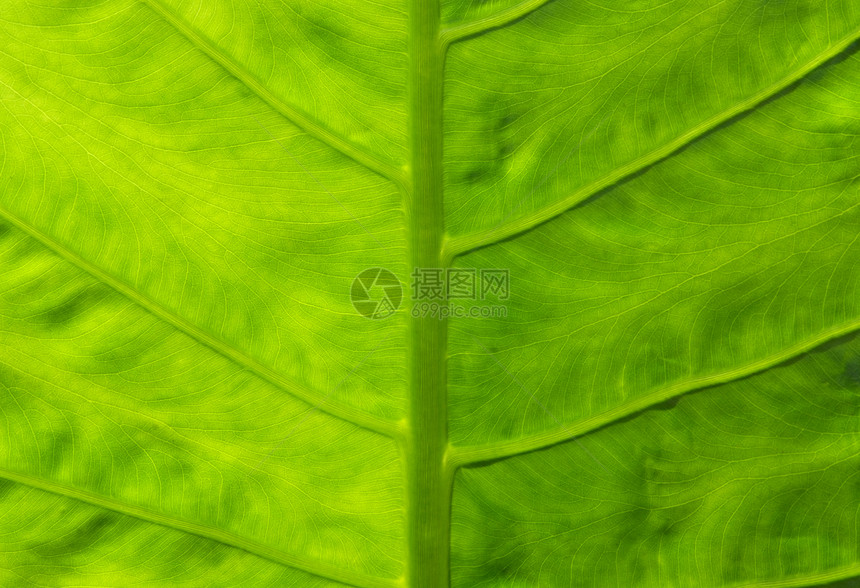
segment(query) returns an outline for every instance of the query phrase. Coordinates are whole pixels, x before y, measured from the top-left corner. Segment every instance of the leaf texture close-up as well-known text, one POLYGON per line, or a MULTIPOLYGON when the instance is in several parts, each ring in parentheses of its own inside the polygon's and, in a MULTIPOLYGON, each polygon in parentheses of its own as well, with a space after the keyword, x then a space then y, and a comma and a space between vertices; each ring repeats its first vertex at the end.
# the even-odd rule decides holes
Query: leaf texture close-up
POLYGON ((860 2, 849 0, 4 0, 0 5, 0 587, 85 587, 688 588, 858 586, 860 572, 860 2), (451 276, 477 278, 477 291, 462 297, 451 276))

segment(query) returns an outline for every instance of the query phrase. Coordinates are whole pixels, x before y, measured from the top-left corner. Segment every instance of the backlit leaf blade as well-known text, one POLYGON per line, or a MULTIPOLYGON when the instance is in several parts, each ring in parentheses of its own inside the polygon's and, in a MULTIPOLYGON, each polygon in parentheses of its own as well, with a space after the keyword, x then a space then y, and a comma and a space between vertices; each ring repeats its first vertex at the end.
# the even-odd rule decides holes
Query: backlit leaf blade
POLYGON ((0 584, 12 586, 357 586, 402 588, 590 586, 810 586, 860 577, 857 358, 860 210, 857 161, 860 11, 852 0, 615 2, 564 0, 198 1, 10 0, 0 8, 0 584), (508 270, 510 295, 464 302, 476 308, 504 307, 504 318, 423 317, 411 283, 416 267, 508 270), (400 303, 369 311, 380 290, 400 303))
POLYGON ((858 410, 860 346, 855 336, 760 375, 690 395, 588 435, 579 444, 572 442, 486 466, 462 470, 454 496, 453 573, 462 586, 520 586, 814 586, 859 574, 857 555, 860 479, 860 414, 858 410))
MULTIPOLYGON (((247 560, 238 548, 285 565, 343 579, 397 577, 401 571, 402 484, 396 448, 391 440, 317 410, 176 329, 78 269, 20 231, 3 226, 0 254, 3 281, 17 285, 2 292, 3 326, 0 337, 5 359, 0 367, 4 431, 0 467, 0 477, 88 503, 89 509, 79 509, 74 500, 63 502, 94 530, 67 541, 70 550, 81 553, 57 554, 51 567, 75 568, 75 557, 96 558, 101 551, 88 555, 90 542, 100 544, 101 520, 111 520, 111 532, 134 543, 154 534, 153 525, 196 536, 192 543, 173 538, 193 550, 217 541, 237 549, 209 546, 222 552, 224 560, 247 560), (95 506, 123 516, 95 512, 95 506)), ((27 514, 16 515, 13 508, 5 520, 10 529, 28 527, 27 514)), ((66 528, 67 522, 57 521, 45 526, 47 545, 62 538, 53 527, 66 528)), ((13 497, 23 495, 21 489, 9 487, 13 497)))
POLYGON ((446 78, 445 195, 448 231, 456 236, 519 221, 623 168, 632 174, 667 144, 691 141, 737 113, 737 108, 776 93, 860 36, 860 10, 851 0, 781 3, 734 0, 730 2, 698 3, 679 1, 657 4, 649 1, 624 3, 551 2, 507 27, 452 45, 447 60, 446 78))
POLYGON ((462 258, 463 266, 490 267, 509 266, 519 293, 508 305, 511 313, 505 320, 451 321, 451 435, 457 444, 477 445, 553 431, 652 398, 651 404, 677 393, 762 370, 835 336, 858 328, 860 312, 860 202, 857 197, 858 153, 854 141, 860 130, 855 112, 860 98, 860 61, 853 54, 731 125, 700 140, 668 160, 513 241, 479 250, 462 258))
POLYGON ((285 376, 309 397, 332 390, 331 402, 360 404, 363 410, 383 416, 400 416, 404 402, 403 327, 399 319, 371 324, 355 313, 341 285, 365 267, 366 259, 404 274, 402 215, 396 191, 390 183, 303 133, 145 4, 126 2, 64 9, 60 6, 14 10, 2 24, 4 37, 11 40, 0 57, 4 159, 2 185, 6 214, 130 288, 141 303, 162 309, 177 322, 190 323, 257 364, 285 376), (335 387, 374 347, 373 331, 388 342, 369 358, 366 373, 350 382, 353 394, 335 387))

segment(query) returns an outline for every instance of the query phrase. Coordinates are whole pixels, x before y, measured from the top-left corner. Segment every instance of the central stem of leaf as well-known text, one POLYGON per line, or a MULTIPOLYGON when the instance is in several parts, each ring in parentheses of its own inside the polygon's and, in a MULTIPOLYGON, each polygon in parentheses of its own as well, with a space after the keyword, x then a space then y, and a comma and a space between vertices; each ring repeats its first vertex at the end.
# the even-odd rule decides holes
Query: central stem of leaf
MULTIPOLYGON (((406 452, 408 482, 407 509, 408 554, 407 581, 410 588, 447 588, 449 581, 450 483, 445 458, 447 442, 447 401, 445 368, 447 321, 431 316, 416 318, 410 313, 410 381, 411 393, 408 436, 406 452)), ((442 191, 442 98, 443 54, 439 40, 440 13, 438 0, 410 0, 410 113, 411 185, 407 200, 410 258, 412 268, 438 268, 442 266, 441 250, 444 227, 442 191)))

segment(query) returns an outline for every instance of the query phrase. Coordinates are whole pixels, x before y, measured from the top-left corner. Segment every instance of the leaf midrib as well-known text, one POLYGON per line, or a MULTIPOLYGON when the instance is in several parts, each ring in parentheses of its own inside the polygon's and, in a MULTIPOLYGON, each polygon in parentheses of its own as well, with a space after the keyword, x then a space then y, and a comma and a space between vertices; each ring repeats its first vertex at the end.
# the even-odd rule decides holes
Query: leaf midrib
MULTIPOLYGON (((447 347, 447 321, 432 316, 414 317, 410 307, 408 315, 409 422, 405 442, 401 445, 407 489, 405 499, 407 547, 406 552, 406 584, 415 588, 445 588, 450 584, 449 550, 452 472, 446 461, 447 433, 447 385, 445 371, 447 347)), ((442 164, 442 89, 444 52, 439 40, 440 0, 410 0, 409 76, 408 80, 411 183, 403 194, 408 226, 409 268, 442 268, 441 256, 444 230, 442 164)))

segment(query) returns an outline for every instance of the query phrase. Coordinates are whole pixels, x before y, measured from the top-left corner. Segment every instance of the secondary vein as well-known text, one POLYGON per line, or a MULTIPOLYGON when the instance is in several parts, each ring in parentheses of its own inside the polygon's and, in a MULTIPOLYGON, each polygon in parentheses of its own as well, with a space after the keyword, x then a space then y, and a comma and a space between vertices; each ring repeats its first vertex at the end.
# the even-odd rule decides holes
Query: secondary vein
POLYGON ((241 537, 231 532, 160 513, 88 491, 23 473, 0 469, 0 478, 112 511, 220 543, 238 549, 279 564, 295 568, 323 578, 367 588, 392 588, 400 585, 400 581, 375 577, 349 571, 340 566, 315 561, 289 554, 256 541, 241 537))
POLYGON ((800 80, 850 47, 860 36, 860 30, 856 30, 837 43, 788 75, 757 93, 691 128, 671 141, 582 187, 571 194, 532 213, 488 229, 468 234, 450 237, 447 241, 444 257, 450 259, 526 232, 566 212, 575 206, 653 165, 673 155, 689 144, 723 124, 763 103, 800 80))
POLYGON ((360 427, 391 437, 398 437, 401 433, 398 424, 358 410, 350 406, 333 402, 324 394, 292 381, 225 342, 213 336, 194 324, 155 302, 137 290, 82 258, 72 251, 16 216, 4 208, 0 206, 0 216, 40 243, 77 267, 187 335, 221 355, 228 358, 273 385, 324 412, 360 427))
POLYGON ((860 564, 853 565, 823 572, 779 580, 754 583, 737 584, 737 588, 811 588, 824 584, 852 578, 856 577, 860 577, 860 564))
POLYGON ((403 170, 393 163, 382 159, 365 151, 354 144, 340 137, 276 96, 270 91, 239 63, 190 26, 174 13, 160 0, 142 0, 199 49, 217 63, 290 122, 312 137, 322 142, 373 172, 401 186, 405 185, 406 179, 403 170))
POLYGON ((541 449, 580 437, 646 410, 660 403, 706 388, 736 381, 766 370, 790 360, 827 342, 860 330, 860 318, 831 328, 811 338, 781 350, 774 354, 736 368, 679 382, 559 430, 548 431, 517 439, 481 446, 449 446, 450 464, 456 468, 480 462, 507 458, 541 449))
POLYGON ((466 38, 484 33, 494 29, 501 28, 518 20, 539 9, 552 0, 526 0, 519 4, 493 15, 467 23, 455 25, 442 30, 440 37, 444 48, 452 43, 466 38))

